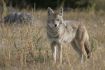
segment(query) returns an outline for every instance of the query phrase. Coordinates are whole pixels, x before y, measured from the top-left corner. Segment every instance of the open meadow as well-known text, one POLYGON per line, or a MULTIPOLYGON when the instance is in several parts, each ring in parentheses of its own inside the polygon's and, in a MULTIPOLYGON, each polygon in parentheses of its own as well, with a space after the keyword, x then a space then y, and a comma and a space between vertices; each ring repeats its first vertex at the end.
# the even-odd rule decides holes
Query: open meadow
POLYGON ((105 70, 105 13, 102 11, 98 12, 90 11, 72 11, 64 12, 64 19, 71 20, 78 20, 83 21, 88 31, 90 36, 90 40, 92 49, 92 57, 86 61, 82 63, 80 63, 80 58, 78 54, 69 43, 69 45, 64 45, 63 48, 63 63, 61 64, 53 64, 53 63, 49 41, 47 37, 46 29, 47 17, 47 11, 45 10, 37 10, 39 11, 29 12, 33 14, 34 18, 34 20, 32 24, 3 24, 3 22, 0 23, 0 70, 105 70))

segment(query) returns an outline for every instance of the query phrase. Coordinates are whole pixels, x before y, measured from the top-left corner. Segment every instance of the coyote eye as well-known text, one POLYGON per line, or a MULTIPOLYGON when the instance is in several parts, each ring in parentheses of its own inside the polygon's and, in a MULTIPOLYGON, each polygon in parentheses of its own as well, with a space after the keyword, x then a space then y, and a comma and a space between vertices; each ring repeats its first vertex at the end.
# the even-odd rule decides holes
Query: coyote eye
POLYGON ((59 21, 59 19, 56 19, 56 21, 59 21))

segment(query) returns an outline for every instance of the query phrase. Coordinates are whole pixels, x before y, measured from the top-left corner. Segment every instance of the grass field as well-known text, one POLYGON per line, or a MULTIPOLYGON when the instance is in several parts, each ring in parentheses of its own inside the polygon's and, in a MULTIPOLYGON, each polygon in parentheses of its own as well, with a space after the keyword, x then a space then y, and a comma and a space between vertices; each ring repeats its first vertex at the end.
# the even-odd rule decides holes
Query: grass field
POLYGON ((65 45, 63 48, 63 63, 61 64, 53 64, 51 53, 51 50, 48 39, 47 40, 46 29, 47 11, 40 10, 32 13, 34 15, 35 19, 33 23, 34 24, 20 24, 2 25, 4 24, 0 23, 0 70, 105 70, 105 55, 104 57, 105 49, 105 14, 102 12, 92 12, 94 11, 89 12, 83 11, 85 12, 76 11, 64 12, 64 19, 71 20, 81 20, 85 24, 90 36, 91 47, 93 48, 92 55, 92 57, 83 63, 81 65, 80 60, 80 58, 77 52, 69 45, 70 46, 65 45))

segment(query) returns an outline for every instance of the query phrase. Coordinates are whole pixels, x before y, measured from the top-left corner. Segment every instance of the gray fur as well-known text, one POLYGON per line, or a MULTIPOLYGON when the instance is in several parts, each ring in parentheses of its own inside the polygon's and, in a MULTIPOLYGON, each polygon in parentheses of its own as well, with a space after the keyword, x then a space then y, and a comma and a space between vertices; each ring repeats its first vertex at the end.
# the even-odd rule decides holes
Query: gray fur
POLYGON ((86 59, 88 54, 87 51, 88 50, 90 52, 88 48, 87 50, 85 48, 91 47, 89 45, 89 37, 86 29, 84 25, 80 24, 82 23, 78 21, 73 21, 73 20, 71 21, 63 20, 63 9, 61 9, 57 12, 55 12, 50 8, 48 8, 48 14, 47 27, 47 31, 48 39, 50 40, 51 44, 53 58, 56 63, 57 59, 60 59, 61 64, 62 62, 62 44, 65 43, 69 43, 74 42, 76 46, 77 46, 81 49, 82 55, 82 59, 83 61, 83 56, 86 56, 86 59))

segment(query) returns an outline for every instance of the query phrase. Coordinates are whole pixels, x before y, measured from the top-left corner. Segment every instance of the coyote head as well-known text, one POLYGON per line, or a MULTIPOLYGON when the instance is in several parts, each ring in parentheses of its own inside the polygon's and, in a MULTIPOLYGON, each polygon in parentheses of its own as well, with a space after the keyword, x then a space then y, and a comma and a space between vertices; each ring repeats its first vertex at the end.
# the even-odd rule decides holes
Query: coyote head
POLYGON ((58 11, 54 12, 56 11, 53 11, 49 6, 48 8, 48 26, 51 28, 58 28, 60 25, 61 24, 63 23, 63 8, 62 8, 58 11))

